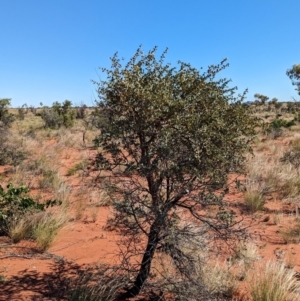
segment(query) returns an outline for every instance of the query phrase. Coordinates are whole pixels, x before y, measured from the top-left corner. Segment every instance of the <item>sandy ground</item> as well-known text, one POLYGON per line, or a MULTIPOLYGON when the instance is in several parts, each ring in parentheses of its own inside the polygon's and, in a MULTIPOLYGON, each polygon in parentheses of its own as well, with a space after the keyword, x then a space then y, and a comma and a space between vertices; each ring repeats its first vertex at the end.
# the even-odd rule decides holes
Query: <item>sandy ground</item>
MULTIPOLYGON (((59 300, 69 288, 70 279, 78 274, 89 266, 95 266, 106 263, 112 264, 118 262, 117 234, 104 230, 107 218, 110 214, 110 207, 98 207, 93 220, 89 217, 91 208, 87 206, 84 210, 83 216, 79 219, 71 218, 69 222, 59 233, 53 245, 44 253, 39 253, 34 242, 30 241, 24 241, 14 244, 6 237, 0 237, 0 273, 1 277, 0 286, 0 300, 59 300)), ((296 243, 287 244, 280 233, 280 226, 274 222, 277 212, 289 223, 293 223, 296 209, 294 204, 283 203, 277 200, 269 200, 264 211, 249 215, 243 204, 243 193, 232 187, 225 200, 236 213, 238 217, 244 218, 244 222, 248 227, 249 234, 257 246, 260 259, 259 264, 270 259, 288 262, 295 270, 300 271, 300 256, 299 258, 300 245, 296 243)), ((64 150, 61 155, 60 166, 58 171, 68 184, 73 187, 70 204, 71 212, 79 200, 72 197, 82 184, 82 178, 77 175, 67 177, 66 172, 81 156, 80 150, 74 150, 70 155, 70 150, 64 150)), ((7 167, 0 167, 2 183, 6 183, 7 167)), ((91 150, 88 154, 91 158, 93 154, 91 150)), ((83 203, 89 200, 83 199, 83 203)), ((49 145, 54 142, 50 140, 49 145)))

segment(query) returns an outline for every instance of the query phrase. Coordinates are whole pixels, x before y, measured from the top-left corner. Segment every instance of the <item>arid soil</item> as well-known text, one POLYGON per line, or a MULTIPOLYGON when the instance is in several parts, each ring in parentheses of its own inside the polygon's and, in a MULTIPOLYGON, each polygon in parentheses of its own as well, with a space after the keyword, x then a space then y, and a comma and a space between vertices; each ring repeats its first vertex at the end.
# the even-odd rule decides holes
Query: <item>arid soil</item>
MULTIPOLYGON (((27 148, 33 150, 30 157, 25 164, 29 164, 43 154, 50 167, 55 165, 55 169, 60 181, 59 187, 68 187, 66 199, 68 206, 69 217, 67 223, 59 232, 50 248, 44 252, 39 251, 34 241, 24 240, 15 244, 7 237, 0 237, 0 300, 59 300, 70 287, 70 282, 88 267, 96 267, 103 264, 114 264, 118 262, 118 247, 116 243, 118 235, 112 231, 105 230, 105 225, 110 212, 110 207, 105 204, 105 195, 99 192, 93 183, 88 167, 96 152, 91 146, 80 145, 81 133, 79 129, 73 133, 69 132, 67 137, 40 137, 38 142, 33 138, 26 138, 27 148), (85 165, 74 172, 69 172, 75 164, 85 160, 85 165)), ((284 262, 288 268, 292 268, 296 271, 300 271, 300 253, 299 237, 287 238, 284 234, 286 228, 293 224, 298 217, 298 206, 300 206, 297 196, 281 199, 279 192, 269 193, 266 197, 265 209, 254 212, 250 212, 245 204, 244 191, 237 189, 233 184, 224 200, 236 214, 236 219, 243 219, 244 226, 248 226, 249 238, 257 248, 258 256, 254 264, 258 266, 269 260, 284 262)), ((22 178, 12 166, 1 166, 0 171, 0 183, 3 187, 10 181, 18 179, 18 183, 30 184, 31 195, 46 199, 53 196, 51 187, 40 190, 38 183, 39 175, 22 178)), ((247 284, 241 280, 239 288, 236 293, 236 300, 248 300, 247 284)), ((255 154, 263 154, 272 158, 271 147, 272 142, 268 146, 260 148, 255 145, 255 154)), ((291 139, 279 138, 275 143, 279 147, 287 148, 291 139)), ((91 140, 96 132, 90 133, 91 140)))

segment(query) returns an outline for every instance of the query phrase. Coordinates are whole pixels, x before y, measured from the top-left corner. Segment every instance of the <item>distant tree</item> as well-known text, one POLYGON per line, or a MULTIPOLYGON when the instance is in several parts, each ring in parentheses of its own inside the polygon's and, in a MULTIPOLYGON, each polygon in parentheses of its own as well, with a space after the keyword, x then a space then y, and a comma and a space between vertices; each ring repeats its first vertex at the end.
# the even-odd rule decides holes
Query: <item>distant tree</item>
POLYGON ((86 117, 86 113, 87 107, 86 105, 82 103, 79 107, 76 108, 76 118, 79 119, 84 119, 86 117))
POLYGON ((282 107, 283 103, 282 102, 278 102, 276 103, 275 104, 275 108, 277 111, 281 111, 280 110, 282 107))
POLYGON ((15 119, 15 116, 11 113, 9 113, 9 108, 11 103, 11 99, 7 98, 0 98, 0 127, 10 127, 12 123, 15 119))
POLYGON ((290 69, 288 69, 286 73, 289 78, 291 79, 292 83, 292 84, 296 86, 296 91, 298 91, 299 96, 300 94, 300 64, 296 64, 290 69))
POLYGON ((37 109, 32 105, 30 105, 29 108, 28 108, 31 113, 35 115, 37 114, 37 109))
POLYGON ((122 297, 131 297, 139 294, 149 277, 154 256, 158 252, 163 252, 172 258, 175 267, 182 276, 178 278, 178 283, 188 278, 188 284, 193 282, 194 252, 188 251, 193 244, 201 248, 200 237, 212 235, 210 239, 236 239, 239 232, 235 227, 234 214, 225 207, 221 199, 226 192, 228 173, 241 173, 245 158, 244 153, 251 150, 249 143, 255 132, 254 128, 257 123, 248 106, 243 105, 244 95, 236 97, 234 93, 235 89, 228 87, 229 80, 214 77, 228 65, 223 61, 217 66, 211 65, 204 74, 190 65, 180 61, 177 69, 164 62, 166 51, 156 60, 156 47, 145 55, 140 48, 127 64, 123 65, 117 55, 113 56, 111 69, 102 69, 106 74, 106 80, 96 82, 99 99, 97 111, 101 118, 101 133, 96 141, 100 147, 95 164, 104 174, 99 176, 99 184, 105 186, 113 201, 113 221, 124 237, 123 243, 127 250, 124 254, 124 265, 131 262, 130 257, 142 254, 140 262, 136 270, 132 266, 128 270, 136 276, 131 287, 122 297), (201 210, 212 204, 218 205, 220 211, 213 217, 203 214, 201 210), (178 210, 184 210, 188 220, 184 222, 178 210))
POLYGON ((41 116, 45 123, 45 127, 48 128, 53 128, 51 129, 59 128, 62 126, 69 127, 73 127, 76 115, 75 111, 72 107, 72 102, 68 100, 66 100, 62 103, 56 102, 54 102, 51 108, 45 107, 43 109, 41 113, 41 116))
POLYGON ((268 103, 275 105, 277 102, 278 104, 278 98, 274 98, 276 97, 272 98, 270 102, 268 103))
POLYGON ((269 97, 261 94, 256 93, 255 95, 254 93, 255 101, 256 103, 260 105, 265 105, 266 103, 269 99, 269 97))
POLYGON ((18 110, 18 117, 20 120, 24 120, 25 116, 26 113, 27 115, 28 111, 28 107, 26 103, 21 106, 23 107, 19 107, 18 110))

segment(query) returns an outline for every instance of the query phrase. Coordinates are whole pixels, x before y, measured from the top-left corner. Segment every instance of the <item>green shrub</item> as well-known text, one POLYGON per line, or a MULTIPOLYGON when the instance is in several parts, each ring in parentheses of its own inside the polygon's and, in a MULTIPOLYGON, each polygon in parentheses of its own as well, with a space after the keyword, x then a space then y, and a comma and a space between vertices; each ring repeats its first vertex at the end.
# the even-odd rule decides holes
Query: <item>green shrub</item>
POLYGON ((49 128, 54 129, 59 128, 62 126, 63 122, 62 118, 59 115, 59 114, 50 108, 43 108, 42 112, 40 114, 41 117, 45 123, 45 128, 49 128))
POLYGON ((10 105, 10 99, 0 99, 0 165, 4 165, 9 164, 18 165, 25 157, 24 152, 10 142, 10 135, 9 128, 14 120, 15 120, 15 116, 13 114, 9 113, 8 109, 10 105))
POLYGON ((33 210, 43 210, 45 205, 40 204, 33 200, 33 198, 27 196, 28 191, 29 193, 29 188, 25 186, 15 187, 10 183, 7 187, 6 192, 0 185, 0 234, 7 234, 9 225, 13 221, 19 219, 26 211, 33 210))
POLYGON ((9 108, 11 99, 5 98, 4 99, 0 98, 0 128, 3 127, 10 127, 12 123, 15 119, 15 117, 13 114, 9 113, 8 108, 9 108))
POLYGON ((277 118, 273 120, 270 125, 272 129, 278 129, 284 127, 284 128, 288 128, 296 124, 294 120, 289 121, 281 119, 280 119, 277 118))
POLYGON ((267 125, 265 129, 265 133, 270 136, 274 139, 278 138, 278 137, 282 136, 282 128, 289 128, 297 123, 295 123, 296 120, 287 121, 279 118, 275 118, 277 119, 272 120, 270 124, 267 125))
POLYGON ((15 187, 10 183, 7 187, 6 192, 0 184, 0 235, 5 235, 9 234, 10 225, 23 217, 25 213, 33 212, 38 211, 43 211, 46 207, 61 203, 55 200, 50 200, 43 204, 36 202, 33 198, 28 196, 29 188, 25 186, 15 187))
POLYGON ((54 129, 60 128, 62 126, 69 127, 73 127, 76 116, 76 113, 74 109, 72 109, 72 102, 68 100, 65 100, 62 104, 58 102, 54 102, 51 108, 45 107, 43 109, 41 113, 41 118, 44 120, 45 124, 45 128, 49 128, 54 129))

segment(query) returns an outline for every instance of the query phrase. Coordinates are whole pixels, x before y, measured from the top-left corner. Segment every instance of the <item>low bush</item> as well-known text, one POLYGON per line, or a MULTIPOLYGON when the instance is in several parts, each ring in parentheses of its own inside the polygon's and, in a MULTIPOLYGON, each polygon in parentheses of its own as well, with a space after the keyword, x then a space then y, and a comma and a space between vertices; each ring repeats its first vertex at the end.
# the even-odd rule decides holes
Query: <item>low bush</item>
POLYGON ((270 127, 274 129, 278 129, 284 127, 284 128, 288 128, 296 124, 294 120, 289 121, 277 118, 275 119, 270 123, 270 127))
POLYGON ((68 100, 65 100, 62 104, 58 102, 53 103, 52 108, 44 107, 42 110, 40 114, 45 123, 45 128, 57 129, 61 127, 62 126, 69 127, 73 127, 76 116, 76 112, 72 107, 72 102, 68 100))
POLYGON ((81 104, 79 108, 78 106, 76 109, 76 118, 79 119, 84 119, 86 117, 86 113, 87 107, 85 104, 81 104))
MULTIPOLYGON (((12 234, 12 236, 14 232, 21 232, 16 230, 17 222, 23 218, 27 214, 45 210, 46 207, 52 206, 61 203, 55 200, 50 200, 43 204, 36 202, 32 197, 28 196, 29 188, 25 186, 15 187, 10 183, 5 191, 0 184, 0 235, 7 235, 12 234)), ((16 233, 14 240, 18 241, 16 233)), ((19 226, 21 227, 21 223, 19 226)))
POLYGON ((282 128, 289 128, 294 125, 296 125, 296 124, 295 120, 288 121, 278 118, 276 118, 267 125, 264 130, 267 135, 274 139, 278 138, 278 137, 282 136, 283 130, 282 132, 282 128))
POLYGON ((10 164, 17 165, 25 158, 25 154, 22 149, 21 149, 15 145, 10 140, 11 134, 9 128, 14 120, 15 120, 15 116, 13 114, 9 113, 8 109, 10 105, 10 99, 0 99, 0 165, 8 165, 10 164))
POLYGON ((15 117, 13 114, 9 113, 8 109, 10 105, 11 99, 4 98, 0 98, 0 128, 10 127, 12 123, 15 119, 15 117))
POLYGON ((14 188, 13 184, 9 184, 6 191, 0 186, 0 230, 0 234, 8 234, 8 231, 10 223, 14 222, 22 217, 26 211, 35 210, 43 210, 45 205, 35 202, 32 197, 27 196, 28 191, 29 193, 29 188, 24 186, 14 188))
MULTIPOLYGON (((0 166, 3 165, 12 165, 16 166, 20 164, 26 157, 26 153, 21 149, 10 143, 0 138, 0 166)), ((1 136, 1 132, 0 130, 0 134, 1 136)))

